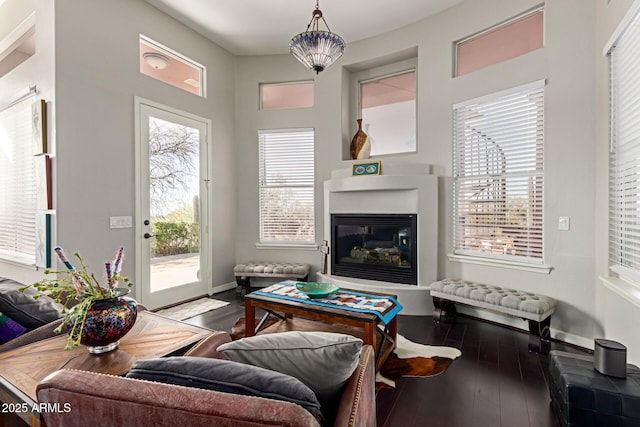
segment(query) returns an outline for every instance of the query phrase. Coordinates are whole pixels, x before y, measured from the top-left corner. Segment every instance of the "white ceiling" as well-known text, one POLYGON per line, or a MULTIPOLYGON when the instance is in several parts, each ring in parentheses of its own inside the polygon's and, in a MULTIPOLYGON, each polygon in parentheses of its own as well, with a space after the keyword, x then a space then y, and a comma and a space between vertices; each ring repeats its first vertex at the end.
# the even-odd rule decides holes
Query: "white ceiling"
MULTIPOLYGON (((222 47, 237 55, 255 55, 287 53, 289 40, 296 34, 305 31, 315 7, 315 0, 145 0, 149 3, 187 25, 222 47)), ((417 21, 462 2, 461 0, 321 0, 319 6, 332 32, 339 34, 349 43, 387 32, 417 21)))

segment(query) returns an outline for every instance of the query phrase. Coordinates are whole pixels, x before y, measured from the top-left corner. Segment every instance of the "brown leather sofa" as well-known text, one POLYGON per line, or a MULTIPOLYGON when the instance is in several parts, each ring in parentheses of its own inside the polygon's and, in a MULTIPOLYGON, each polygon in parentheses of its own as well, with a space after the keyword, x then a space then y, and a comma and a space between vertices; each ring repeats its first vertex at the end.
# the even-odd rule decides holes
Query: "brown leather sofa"
MULTIPOLYGON (((292 403, 277 400, 212 391, 81 371, 63 369, 54 373, 42 381, 37 388, 37 396, 40 403, 47 403, 51 407, 68 408, 68 412, 62 410, 41 413, 47 425, 72 427, 125 425, 130 426, 166 426, 187 425, 191 427, 230 426, 237 427, 276 426, 295 427, 320 425, 316 419, 302 407, 292 403)), ((376 425, 375 395, 375 364, 373 347, 366 345, 361 349, 359 365, 345 385, 340 400, 334 426, 338 427, 352 426, 367 427, 376 425)), ((218 332, 207 338, 184 356, 226 358, 216 350, 218 346, 231 340, 226 332, 218 332)))

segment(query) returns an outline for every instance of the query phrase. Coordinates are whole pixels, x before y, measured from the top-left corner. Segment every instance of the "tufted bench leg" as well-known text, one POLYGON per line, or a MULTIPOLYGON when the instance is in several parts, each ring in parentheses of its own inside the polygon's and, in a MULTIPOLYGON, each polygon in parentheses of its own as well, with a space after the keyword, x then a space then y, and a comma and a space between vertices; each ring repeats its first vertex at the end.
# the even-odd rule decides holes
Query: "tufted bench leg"
POLYGON ((249 291, 251 286, 249 277, 236 276, 236 282, 237 284, 235 292, 242 297, 244 297, 247 292, 249 291))
POLYGON ((528 320, 529 328, 529 341, 528 348, 530 352, 534 352, 542 354, 548 354, 550 349, 550 323, 551 315, 544 320, 539 322, 532 320, 528 320))
POLYGON ((454 321, 456 314, 456 310, 455 303, 452 301, 437 297, 433 297, 433 303, 435 308, 433 314, 433 321, 436 323, 444 322, 449 323, 454 321))

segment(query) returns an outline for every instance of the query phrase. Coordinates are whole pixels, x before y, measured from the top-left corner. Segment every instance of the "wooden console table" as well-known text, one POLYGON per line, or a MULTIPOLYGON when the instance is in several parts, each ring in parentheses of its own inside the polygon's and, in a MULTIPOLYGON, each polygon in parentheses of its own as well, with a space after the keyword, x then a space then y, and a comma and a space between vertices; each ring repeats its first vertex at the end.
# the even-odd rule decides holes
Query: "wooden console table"
MULTIPOLYGON (((270 333, 296 330, 301 331, 321 331, 342 333, 356 336, 363 339, 364 344, 372 345, 376 350, 376 371, 380 369, 382 365, 395 347, 397 332, 397 315, 386 326, 375 313, 349 311, 338 306, 332 307, 308 304, 303 301, 295 301, 251 293, 245 296, 245 336, 252 336, 259 332, 270 333), (267 318, 273 314, 284 320, 263 330, 261 328, 267 318), (263 309, 267 312, 256 328, 255 308, 263 309)), ((394 297, 396 295, 368 292, 369 295, 394 297)))
MULTIPOLYGON (((28 424, 34 426, 40 425, 40 412, 30 410, 37 406, 36 388, 39 382, 53 372, 64 368, 82 370, 111 375, 121 375, 127 372, 137 360, 183 354, 189 348, 213 331, 195 326, 146 311, 141 311, 131 331, 121 339, 117 349, 107 353, 97 355, 91 354, 82 346, 65 351, 66 336, 62 335, 29 344, 0 354, 0 400, 7 409, 19 409, 13 412, 28 424)), ((5 424, 0 413, 0 427, 5 424)))

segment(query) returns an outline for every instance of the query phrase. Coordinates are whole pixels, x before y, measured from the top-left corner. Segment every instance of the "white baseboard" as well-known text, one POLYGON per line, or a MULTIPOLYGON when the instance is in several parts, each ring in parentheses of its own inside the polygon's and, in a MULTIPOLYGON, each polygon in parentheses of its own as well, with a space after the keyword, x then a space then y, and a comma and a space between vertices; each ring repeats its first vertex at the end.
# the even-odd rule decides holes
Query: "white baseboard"
MULTIPOLYGON (((456 304, 456 310, 460 313, 512 327, 528 332, 528 322, 522 319, 517 318, 499 313, 467 306, 460 304, 456 304)), ((594 346, 593 339, 550 328, 551 338, 573 345, 593 350, 594 346)))
POLYGON ((554 339, 581 347, 587 349, 594 350, 594 340, 592 337, 591 339, 584 337, 572 334, 567 332, 555 330, 556 329, 551 328, 551 335, 554 339))
POLYGON ((219 293, 227 290, 234 289, 235 289, 237 285, 236 282, 231 282, 220 285, 214 286, 212 288, 212 294, 219 293))

